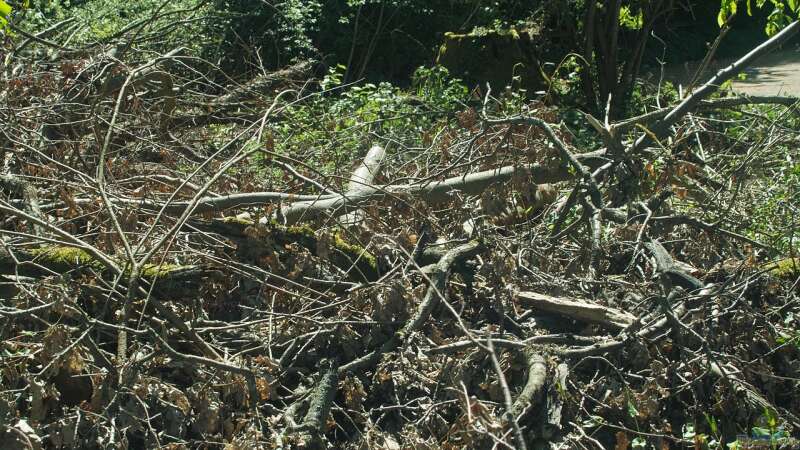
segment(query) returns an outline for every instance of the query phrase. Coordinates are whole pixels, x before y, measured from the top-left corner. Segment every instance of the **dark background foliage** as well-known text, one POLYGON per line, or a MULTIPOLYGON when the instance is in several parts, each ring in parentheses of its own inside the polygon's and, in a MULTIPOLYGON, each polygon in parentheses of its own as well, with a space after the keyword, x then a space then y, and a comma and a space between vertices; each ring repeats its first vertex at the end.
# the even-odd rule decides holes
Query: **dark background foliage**
MULTIPOLYGON (((342 64, 347 67, 346 82, 361 78, 407 81, 416 67, 433 64, 444 32, 467 33, 476 29, 502 29, 512 27, 533 29, 544 43, 540 46, 553 56, 579 50, 582 43, 581 28, 583 1, 521 1, 509 0, 486 2, 471 0, 360 0, 303 1, 287 0, 272 3, 243 0, 215 0, 214 7, 219 19, 209 21, 207 31, 212 40, 206 48, 207 55, 216 57, 224 69, 237 73, 248 73, 263 65, 267 69, 281 67, 299 58, 315 58, 329 65, 342 64)), ((676 1, 658 23, 655 33, 669 45, 666 53, 668 62, 701 59, 718 32, 716 23, 719 4, 707 1, 676 1)), ((763 37, 763 31, 769 9, 756 9, 752 17, 742 14, 733 23, 735 31, 722 44, 718 54, 723 57, 739 55, 763 37)), ((645 64, 652 63, 665 52, 662 45, 654 43, 649 48, 645 64)))

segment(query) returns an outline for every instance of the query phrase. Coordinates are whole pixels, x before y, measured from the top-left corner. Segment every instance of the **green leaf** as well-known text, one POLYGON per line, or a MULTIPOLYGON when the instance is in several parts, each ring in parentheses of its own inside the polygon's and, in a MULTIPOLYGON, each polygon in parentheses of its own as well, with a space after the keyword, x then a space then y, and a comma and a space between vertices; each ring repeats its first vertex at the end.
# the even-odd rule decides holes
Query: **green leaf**
POLYGON ((628 403, 627 404, 627 408, 629 416, 633 418, 637 417, 639 413, 635 405, 632 400, 629 399, 628 403))
POLYGON ((718 24, 721 28, 724 25, 729 17, 736 14, 737 10, 737 0, 721 0, 720 9, 717 19, 718 20, 718 24))
POLYGON ((764 416, 766 419, 766 423, 770 428, 774 430, 777 427, 778 423, 778 419, 775 413, 770 408, 766 407, 765 406, 764 412, 764 416))
POLYGON ((0 31, 5 31, 8 26, 8 21, 13 10, 13 9, 9 4, 2 0, 0 0, 0 31))
POLYGON ((628 6, 621 6, 619 14, 619 23, 624 27, 633 30, 640 30, 643 26, 643 11, 640 9, 635 15, 628 6))
POLYGON ((770 430, 766 428, 760 427, 752 427, 751 432, 752 430, 752 435, 755 437, 771 437, 772 434, 770 430))
POLYGON ((704 414, 707 422, 710 428, 713 435, 717 435, 718 433, 718 427, 716 419, 712 416, 708 414, 704 414))

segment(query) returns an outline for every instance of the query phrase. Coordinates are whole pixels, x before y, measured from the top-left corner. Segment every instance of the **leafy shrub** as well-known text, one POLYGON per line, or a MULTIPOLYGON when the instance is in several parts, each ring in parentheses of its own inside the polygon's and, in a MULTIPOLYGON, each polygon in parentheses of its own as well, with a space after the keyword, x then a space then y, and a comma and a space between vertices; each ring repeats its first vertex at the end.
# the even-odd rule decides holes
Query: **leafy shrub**
POLYGON ((176 0, 166 3, 162 0, 140 0, 134 1, 112 0, 69 0, 55 1, 51 0, 34 3, 24 11, 25 15, 21 21, 29 31, 36 32, 44 29, 56 22, 69 18, 76 19, 78 26, 72 39, 72 43, 105 43, 114 38, 121 32, 137 24, 142 26, 136 34, 138 46, 146 45, 153 51, 166 51, 181 46, 196 50, 200 49, 209 40, 203 33, 203 23, 211 12, 206 1, 199 0, 176 0), (155 20, 149 20, 155 15, 155 20))
POLYGON ((275 151, 298 158, 328 174, 349 171, 351 162, 361 156, 364 150, 376 140, 395 142, 407 147, 418 147, 424 144, 425 137, 448 122, 444 119, 461 106, 467 95, 467 90, 460 80, 451 78, 445 69, 440 67, 420 68, 414 73, 412 86, 407 90, 387 82, 352 85, 343 84, 345 66, 339 65, 330 69, 328 74, 321 82, 322 92, 314 95, 306 101, 289 107, 285 110, 286 118, 275 125, 275 151))

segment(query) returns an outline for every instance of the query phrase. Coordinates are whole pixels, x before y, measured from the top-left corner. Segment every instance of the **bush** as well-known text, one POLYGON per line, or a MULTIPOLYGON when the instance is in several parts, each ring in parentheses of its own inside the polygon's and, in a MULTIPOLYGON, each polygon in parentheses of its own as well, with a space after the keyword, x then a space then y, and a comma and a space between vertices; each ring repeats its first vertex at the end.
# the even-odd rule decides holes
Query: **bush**
POLYGON ((451 78, 445 69, 438 67, 416 69, 411 89, 403 89, 387 82, 348 86, 343 84, 344 66, 339 65, 332 68, 321 83, 323 91, 306 101, 287 108, 286 119, 275 125, 276 151, 295 157, 321 169, 324 173, 345 175, 350 169, 350 163, 361 156, 361 151, 370 145, 377 135, 381 141, 391 141, 407 148, 420 147, 425 144, 424 140, 446 124, 453 112, 461 109, 468 92, 460 80, 451 78))

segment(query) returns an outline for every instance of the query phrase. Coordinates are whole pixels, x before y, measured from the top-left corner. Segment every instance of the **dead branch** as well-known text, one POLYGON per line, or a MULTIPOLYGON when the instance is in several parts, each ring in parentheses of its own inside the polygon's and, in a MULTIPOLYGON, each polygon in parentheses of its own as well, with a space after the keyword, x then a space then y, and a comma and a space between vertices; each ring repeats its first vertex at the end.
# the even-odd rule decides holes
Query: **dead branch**
POLYGON ((540 293, 523 291, 516 293, 517 300, 525 307, 532 308, 549 313, 568 317, 572 319, 594 324, 598 324, 611 329, 625 329, 637 320, 633 315, 610 307, 597 305, 581 300, 554 297, 540 293))
POLYGON ((325 213, 335 215, 345 214, 358 209, 369 201, 386 198, 401 198, 409 196, 431 203, 440 203, 452 198, 452 193, 456 192, 466 195, 477 195, 493 184, 506 182, 514 177, 530 178, 534 184, 553 183, 571 178, 569 171, 560 167, 548 167, 535 164, 523 166, 510 166, 449 178, 445 180, 418 184, 390 185, 375 187, 367 187, 357 192, 335 197, 322 197, 318 200, 295 202, 282 211, 287 224, 292 224, 302 221, 309 221, 325 213))
POLYGON ((521 416, 525 410, 535 404, 540 396, 547 380, 547 366, 544 358, 539 354, 529 348, 524 352, 527 364, 527 379, 524 387, 513 404, 511 412, 517 418, 521 416))
MULTIPOLYGON (((349 197, 361 190, 370 188, 374 183, 374 179, 379 173, 385 157, 386 151, 384 147, 377 145, 373 145, 369 150, 367 154, 354 171, 351 176, 347 186, 347 192, 342 196, 349 197)), ((363 212, 355 211, 339 218, 339 222, 346 226, 351 226, 358 225, 363 218, 363 212)))
POLYGON ((439 302, 442 294, 446 291, 446 285, 453 266, 466 259, 474 256, 483 250, 483 246, 478 242, 473 241, 456 247, 446 253, 444 257, 437 263, 432 272, 428 275, 431 281, 424 298, 418 307, 416 313, 407 321, 405 325, 378 349, 370 352, 364 356, 343 365, 339 369, 340 374, 362 370, 377 363, 381 356, 390 352, 398 347, 415 332, 421 329, 429 317, 432 311, 439 302))
POLYGON ((308 409, 302 423, 292 430, 301 434, 301 438, 307 448, 325 448, 322 442, 322 437, 325 431, 326 423, 334 397, 337 391, 337 385, 339 377, 338 372, 338 366, 335 361, 328 360, 322 363, 320 372, 321 376, 315 389, 310 394, 308 409))

